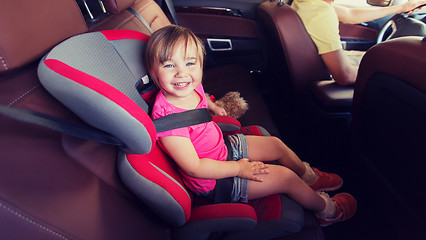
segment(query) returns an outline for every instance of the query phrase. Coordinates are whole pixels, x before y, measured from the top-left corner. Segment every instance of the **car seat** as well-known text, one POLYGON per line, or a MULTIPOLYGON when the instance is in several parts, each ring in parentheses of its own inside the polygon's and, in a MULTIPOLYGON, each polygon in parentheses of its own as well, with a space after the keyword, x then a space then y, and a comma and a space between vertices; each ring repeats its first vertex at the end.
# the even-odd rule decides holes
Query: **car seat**
MULTIPOLYGON (((125 30, 112 30, 78 35, 68 39, 51 50, 40 62, 39 75, 43 86, 60 101, 89 124, 117 136, 125 143, 118 155, 118 171, 122 180, 139 198, 165 221, 174 226, 173 235, 175 239, 207 239, 211 233, 222 232, 224 239, 269 239, 300 231, 304 223, 303 209, 297 204, 283 195, 276 195, 254 201, 249 204, 211 204, 194 206, 194 198, 184 185, 174 163, 159 147, 156 141, 156 130, 148 114, 148 105, 139 94, 145 90, 142 80, 148 81, 142 58, 147 36, 138 32, 125 30)), ((255 131, 260 132, 257 127, 240 130, 251 135, 255 131)))
POLYGON ((426 100, 426 85, 424 80, 426 59, 426 40, 421 37, 401 37, 378 44, 369 49, 361 62, 354 93, 352 132, 355 161, 363 163, 361 170, 363 185, 367 186, 367 193, 375 202, 391 226, 386 226, 393 229, 393 236, 397 239, 418 239, 426 237, 423 228, 426 196, 423 191, 418 191, 418 186, 426 185, 426 178, 424 174, 426 150, 426 112, 425 108, 426 100))
MULTIPOLYGON (((309 148, 303 151, 321 159, 328 161, 335 159, 340 159, 349 147, 349 134, 353 93, 353 86, 339 86, 331 78, 329 72, 321 58, 314 43, 307 32, 302 21, 295 10, 282 1, 268 1, 262 2, 258 8, 258 15, 269 43, 270 50, 268 54, 270 58, 269 71, 271 75, 269 84, 277 87, 280 98, 276 100, 276 108, 286 109, 282 118, 299 128, 295 134, 297 139, 300 134, 306 134, 312 142, 311 144, 301 143, 302 148, 309 148)), ((289 128, 290 132, 295 130, 289 128)))
POLYGON ((349 111, 352 103, 353 87, 343 87, 339 86, 332 80, 329 72, 321 58, 314 43, 307 32, 302 21, 294 9, 282 1, 269 0, 262 3, 258 9, 258 14, 269 40, 275 44, 270 44, 271 49, 270 54, 272 58, 270 62, 276 66, 271 65, 272 70, 279 81, 284 81, 288 92, 294 99, 298 105, 306 104, 307 99, 312 99, 316 104, 324 113, 336 111, 349 111))

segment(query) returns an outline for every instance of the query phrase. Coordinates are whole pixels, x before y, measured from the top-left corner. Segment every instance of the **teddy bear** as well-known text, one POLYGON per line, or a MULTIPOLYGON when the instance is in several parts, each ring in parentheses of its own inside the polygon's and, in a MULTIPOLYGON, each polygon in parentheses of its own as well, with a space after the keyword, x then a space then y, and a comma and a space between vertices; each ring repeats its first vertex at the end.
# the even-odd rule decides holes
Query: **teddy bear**
MULTIPOLYGON (((227 115, 236 119, 240 118, 249 108, 248 103, 241 97, 239 92, 233 91, 227 92, 224 96, 217 100, 216 100, 214 96, 207 93, 206 92, 206 96, 212 100, 215 104, 225 109, 227 115)), ((212 111, 211 114, 213 114, 212 111)))

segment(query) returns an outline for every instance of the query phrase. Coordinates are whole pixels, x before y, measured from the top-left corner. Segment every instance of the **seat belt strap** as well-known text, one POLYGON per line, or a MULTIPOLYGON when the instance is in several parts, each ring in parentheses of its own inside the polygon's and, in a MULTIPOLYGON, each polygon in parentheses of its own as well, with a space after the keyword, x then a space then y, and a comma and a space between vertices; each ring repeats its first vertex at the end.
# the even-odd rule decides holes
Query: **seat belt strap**
POLYGON ((96 141, 97 142, 119 146, 124 144, 120 140, 113 136, 107 133, 95 128, 72 122, 41 113, 33 111, 9 107, 0 105, 0 114, 4 115, 13 119, 42 126, 47 128, 73 136, 88 140, 96 141))
POLYGON ((175 25, 179 25, 178 19, 177 16, 172 0, 164 0, 171 16, 175 25))
POLYGON ((150 33, 153 33, 153 31, 150 27, 148 23, 137 11, 130 7, 126 10, 129 11, 131 13, 142 22, 143 25, 147 28, 150 33))
MULTIPOLYGON (((20 121, 35 124, 41 126, 76 137, 101 143, 119 146, 123 146, 124 144, 121 140, 110 134, 101 130, 88 126, 72 122, 38 112, 10 107, 2 105, 0 105, 0 114, 20 121)), ((188 110, 184 112, 172 114, 153 120, 153 122, 157 132, 161 132, 184 127, 190 126, 212 121, 212 118, 207 109, 203 108, 201 109, 188 110)))

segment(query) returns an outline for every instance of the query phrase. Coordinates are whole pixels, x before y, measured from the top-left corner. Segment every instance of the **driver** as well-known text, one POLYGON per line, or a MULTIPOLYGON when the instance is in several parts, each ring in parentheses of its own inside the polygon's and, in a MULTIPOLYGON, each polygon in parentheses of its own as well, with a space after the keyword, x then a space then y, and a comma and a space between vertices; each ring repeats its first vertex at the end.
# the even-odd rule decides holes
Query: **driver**
POLYGON ((410 13, 419 9, 421 5, 426 4, 426 0, 411 0, 399 5, 384 7, 354 8, 350 8, 339 5, 333 3, 334 0, 294 0, 291 6, 298 14, 302 20, 309 34, 317 47, 319 53, 324 62, 337 84, 344 86, 354 84, 356 79, 359 62, 362 57, 364 52, 356 51, 344 51, 340 42, 339 27, 339 22, 350 24, 358 24, 371 21, 380 18, 390 15, 406 12, 410 13), (350 58, 356 57, 355 62, 350 58), (352 52, 350 55, 345 52, 352 52), (359 52, 354 55, 353 52, 359 52))

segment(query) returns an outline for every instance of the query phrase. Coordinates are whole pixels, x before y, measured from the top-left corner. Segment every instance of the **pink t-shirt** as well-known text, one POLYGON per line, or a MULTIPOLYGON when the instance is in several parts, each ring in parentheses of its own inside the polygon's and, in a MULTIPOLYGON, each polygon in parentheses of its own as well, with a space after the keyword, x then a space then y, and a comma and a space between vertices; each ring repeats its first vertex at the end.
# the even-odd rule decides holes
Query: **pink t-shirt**
MULTIPOLYGON (((223 136, 221 131, 217 124, 212 121, 209 122, 158 133, 157 132, 157 137, 174 136, 189 138, 193 144, 199 158, 208 158, 226 162, 227 154, 227 149, 223 139, 223 136)), ((152 118, 156 119, 173 113, 177 113, 187 111, 186 109, 179 108, 169 103, 161 91, 157 95, 152 111, 152 118)), ((190 190, 196 193, 203 193, 208 192, 214 189, 216 182, 214 179, 203 179, 191 177, 179 169, 183 177, 183 181, 190 190)), ((202 84, 200 84, 194 89, 200 97, 200 102, 196 108, 207 108, 207 102, 202 84)))

